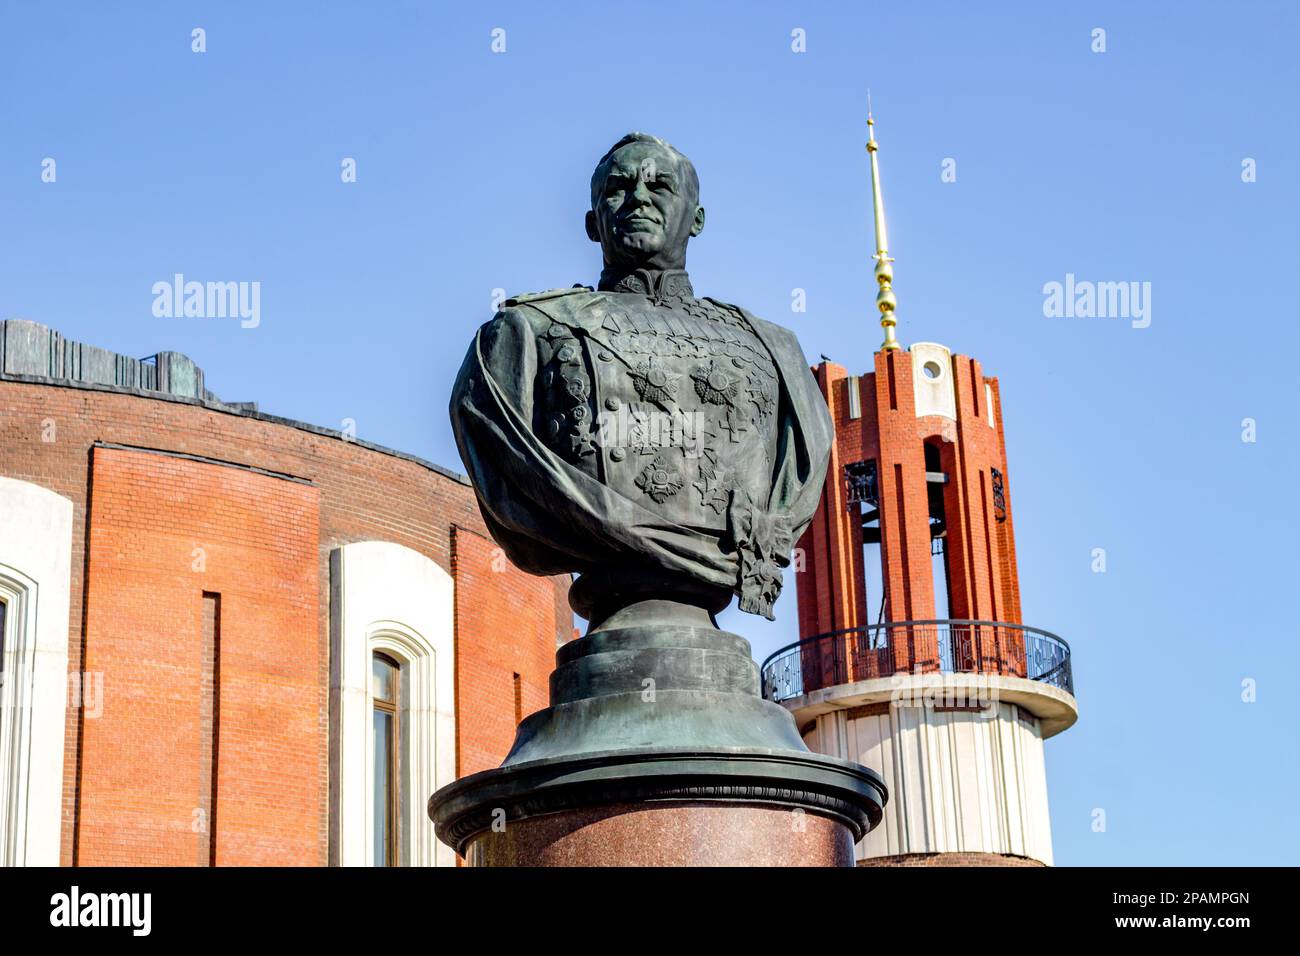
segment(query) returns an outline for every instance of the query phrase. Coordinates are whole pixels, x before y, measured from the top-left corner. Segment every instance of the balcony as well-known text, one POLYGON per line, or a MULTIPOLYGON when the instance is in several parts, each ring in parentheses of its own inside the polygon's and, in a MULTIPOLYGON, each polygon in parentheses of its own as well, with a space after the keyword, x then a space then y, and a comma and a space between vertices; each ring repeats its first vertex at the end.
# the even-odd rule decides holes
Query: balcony
POLYGON ((959 620, 934 620, 885 623, 830 632, 786 646, 767 658, 761 668, 763 698, 780 703, 818 690, 856 682, 890 677, 897 672, 981 673, 1023 678, 1042 683, 1073 696, 1070 648, 1062 638, 1041 629, 1003 622, 959 620))

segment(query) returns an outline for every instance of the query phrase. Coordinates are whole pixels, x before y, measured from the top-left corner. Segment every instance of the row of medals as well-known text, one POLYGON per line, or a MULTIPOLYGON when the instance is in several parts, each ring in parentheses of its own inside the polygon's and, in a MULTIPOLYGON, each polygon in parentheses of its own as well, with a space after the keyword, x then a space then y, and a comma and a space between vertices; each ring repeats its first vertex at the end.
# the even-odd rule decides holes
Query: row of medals
MULTIPOLYGON (((724 407, 720 429, 731 442, 738 442, 747 423, 764 425, 772 412, 777 382, 771 358, 738 313, 697 299, 674 305, 688 316, 609 314, 602 324, 603 339, 627 359, 626 370, 641 400, 671 413, 678 409, 680 388, 693 387, 703 404, 724 407), (698 359, 688 374, 689 383, 682 383, 683 375, 660 363, 666 357, 698 359)), ((703 504, 722 514, 729 499, 729 485, 715 449, 706 447, 691 454, 680 429, 645 427, 645 421, 629 415, 631 425, 618 435, 637 455, 656 455, 637 476, 636 483, 649 498, 661 503, 680 489, 685 482, 663 442, 665 435, 682 449, 684 457, 695 457, 699 478, 693 483, 703 504)), ((597 451, 598 442, 588 402, 591 387, 573 330, 556 322, 545 332, 559 365, 560 393, 571 405, 562 418, 550 418, 550 436, 565 456, 578 462, 597 451)), ((591 343, 600 361, 613 361, 615 357, 601 343, 591 343)), ((627 455, 622 446, 610 449, 611 460, 620 461, 627 455)), ((618 412, 619 402, 607 398, 606 411, 618 412)), ((704 438, 718 438, 719 434, 706 431, 704 438)))

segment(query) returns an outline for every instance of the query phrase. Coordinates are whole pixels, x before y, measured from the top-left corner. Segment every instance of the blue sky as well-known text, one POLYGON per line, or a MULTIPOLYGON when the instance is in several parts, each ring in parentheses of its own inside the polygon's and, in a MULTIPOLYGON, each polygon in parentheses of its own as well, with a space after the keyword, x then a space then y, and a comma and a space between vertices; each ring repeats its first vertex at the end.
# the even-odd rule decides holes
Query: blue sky
MULTIPOLYGON (((0 18, 0 317, 39 320, 73 337, 140 357, 171 348, 197 359, 218 395, 333 428, 353 418, 359 436, 460 469, 446 413, 446 394, 473 330, 491 315, 491 296, 594 281, 600 257, 581 229, 591 165, 623 131, 642 128, 673 141, 697 163, 709 220, 688 262, 696 288, 795 328, 807 352, 865 371, 881 338, 872 307, 870 197, 864 148, 865 89, 873 89, 903 342, 936 341, 977 358, 1001 380, 1025 619, 1071 642, 1081 722, 1046 745, 1055 853, 1060 864, 1298 863, 1300 840, 1290 809, 1297 774, 1295 709, 1285 702, 1299 667, 1300 620, 1281 599, 1295 590, 1297 431, 1295 290, 1300 171, 1296 7, 1285 3, 1200 4, 652 3, 6 3, 0 18), (151 286, 179 271, 189 279, 261 282, 261 324, 153 316, 151 286), (1070 273, 1083 280, 1151 282, 1150 327, 1121 319, 1044 317, 1043 286, 1070 273), (206 29, 207 53, 191 52, 192 28, 206 29), (806 289, 808 312, 791 313, 793 288, 806 289), (345 157, 357 160, 357 183, 340 182, 345 157), (1093 548, 1106 549, 1107 572, 1093 573, 1093 548), (43 159, 55 159, 57 182, 41 182, 43 159), (492 29, 505 29, 506 52, 492 53, 492 29), (806 30, 806 53, 791 51, 793 29, 806 30), (943 160, 956 160, 956 182, 940 181, 943 160), (1244 679, 1257 681, 1256 703, 1241 701, 1244 679), (1242 442, 1244 418, 1256 420, 1256 442, 1242 442), (1092 832, 1094 808, 1106 811, 1106 832, 1092 832), (1106 30, 1106 52, 1091 51, 1096 27, 1106 30), (1256 161, 1256 182, 1241 181, 1245 158, 1256 161)), ((731 611, 722 622, 750 637, 759 658, 798 636, 792 595, 773 624, 731 611)))

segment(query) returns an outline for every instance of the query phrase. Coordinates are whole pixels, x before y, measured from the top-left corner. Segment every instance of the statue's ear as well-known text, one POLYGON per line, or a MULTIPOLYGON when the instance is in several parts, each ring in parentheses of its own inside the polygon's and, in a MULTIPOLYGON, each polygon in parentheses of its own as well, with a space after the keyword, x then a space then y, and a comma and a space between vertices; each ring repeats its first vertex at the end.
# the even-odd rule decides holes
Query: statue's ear
POLYGON ((705 212, 704 207, 696 205, 692 226, 690 232, 691 237, 697 236, 702 232, 705 222, 705 212))
POLYGON ((585 218, 585 225, 587 234, 590 240, 594 242, 600 242, 600 238, 598 230, 596 217, 594 211, 587 211, 585 218))

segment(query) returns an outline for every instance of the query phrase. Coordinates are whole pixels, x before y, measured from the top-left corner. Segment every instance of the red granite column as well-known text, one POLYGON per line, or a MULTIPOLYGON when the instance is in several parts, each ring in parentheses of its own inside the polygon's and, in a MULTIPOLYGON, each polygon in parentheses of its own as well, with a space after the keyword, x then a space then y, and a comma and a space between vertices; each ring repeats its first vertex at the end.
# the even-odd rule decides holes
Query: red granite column
POLYGON ((850 830, 840 822, 802 811, 776 808, 711 805, 624 804, 529 818, 505 825, 499 832, 487 831, 474 837, 466 848, 466 861, 473 866, 850 866, 854 865, 854 842, 850 830))

